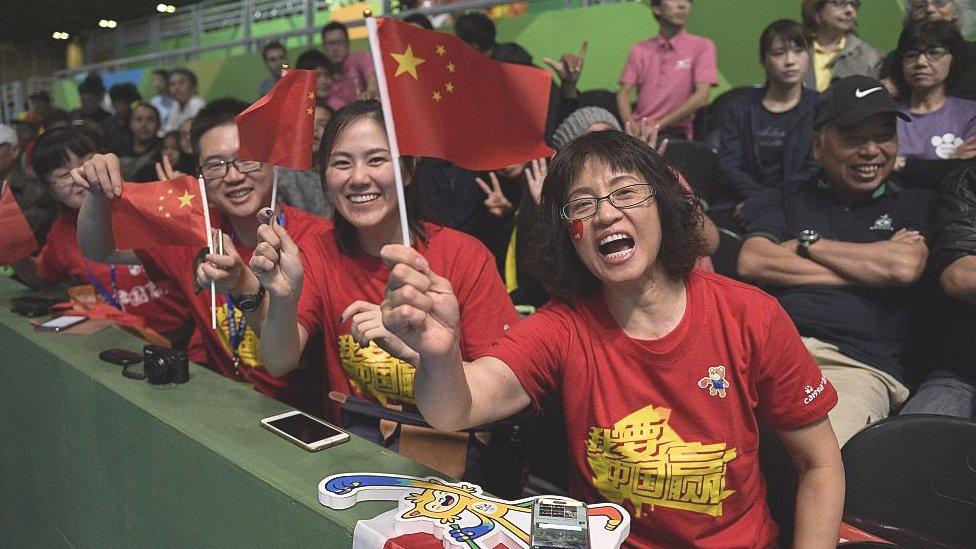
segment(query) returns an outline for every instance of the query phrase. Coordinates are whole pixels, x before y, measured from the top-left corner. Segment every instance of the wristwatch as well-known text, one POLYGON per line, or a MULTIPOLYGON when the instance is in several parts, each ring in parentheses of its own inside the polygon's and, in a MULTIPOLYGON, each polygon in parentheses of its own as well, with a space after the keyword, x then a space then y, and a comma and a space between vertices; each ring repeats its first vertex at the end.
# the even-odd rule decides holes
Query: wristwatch
POLYGON ((809 259, 810 258, 809 247, 821 239, 821 235, 814 230, 807 229, 800 232, 798 239, 798 242, 796 252, 799 256, 809 259))
POLYGON ((231 296, 235 304, 242 312, 247 313, 253 312, 261 306, 266 290, 263 286, 259 286, 258 292, 253 294, 232 294, 231 296))

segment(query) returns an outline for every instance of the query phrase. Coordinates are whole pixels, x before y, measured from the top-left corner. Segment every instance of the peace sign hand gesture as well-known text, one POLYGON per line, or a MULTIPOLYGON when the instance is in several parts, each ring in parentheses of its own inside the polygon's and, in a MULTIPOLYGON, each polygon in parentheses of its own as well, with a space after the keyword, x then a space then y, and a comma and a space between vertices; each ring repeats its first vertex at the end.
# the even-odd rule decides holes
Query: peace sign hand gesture
POLYGON ((474 180, 485 193, 487 197, 484 203, 491 215, 498 217, 502 217, 508 214, 514 207, 501 190, 498 178, 494 172, 489 172, 491 183, 490 187, 480 176, 474 180))

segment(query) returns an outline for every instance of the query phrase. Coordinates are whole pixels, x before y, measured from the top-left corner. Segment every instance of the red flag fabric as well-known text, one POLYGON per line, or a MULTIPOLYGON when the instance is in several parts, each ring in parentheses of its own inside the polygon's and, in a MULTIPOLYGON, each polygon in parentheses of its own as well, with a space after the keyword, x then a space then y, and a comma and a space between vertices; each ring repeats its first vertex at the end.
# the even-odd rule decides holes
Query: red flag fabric
POLYGON ((426 30, 390 19, 379 19, 378 38, 400 153, 406 155, 427 156, 445 159, 470 170, 491 170, 554 154, 545 142, 545 128, 552 79, 546 71, 533 67, 494 61, 452 35, 426 30))
POLYGON ((8 265, 22 259, 37 249, 38 245, 28 222, 18 205, 9 184, 5 184, 0 195, 0 265, 8 265))
POLYGON ((111 203, 110 210, 116 249, 121 250, 151 248, 166 245, 206 247, 207 239, 203 203, 197 180, 191 176, 184 176, 173 180, 148 183, 123 183, 122 195, 111 203))
POLYGON ((279 79, 271 91, 236 117, 240 142, 238 156, 244 160, 258 161, 299 170, 309 170, 312 164, 313 123, 316 97, 316 72, 309 70, 292 69, 279 79))

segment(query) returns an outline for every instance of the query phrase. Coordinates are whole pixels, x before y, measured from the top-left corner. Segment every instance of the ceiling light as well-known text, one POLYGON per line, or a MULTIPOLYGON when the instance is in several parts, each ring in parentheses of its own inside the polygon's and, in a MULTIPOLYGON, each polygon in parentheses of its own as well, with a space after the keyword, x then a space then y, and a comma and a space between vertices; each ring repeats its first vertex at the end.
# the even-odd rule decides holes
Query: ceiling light
POLYGON ((176 9, 176 7, 172 5, 168 5, 167 8, 167 13, 175 13, 176 9))
POLYGON ((98 22, 99 27, 105 28, 106 26, 107 28, 107 21, 103 19, 98 22))
POLYGON ((156 10, 161 13, 165 13, 167 10, 167 5, 161 3, 156 5, 156 10))
POLYGON ((55 31, 52 35, 53 40, 54 39, 62 40, 66 40, 69 38, 69 34, 67 32, 55 31))
POLYGON ((116 28, 117 26, 117 22, 114 20, 107 20, 107 27, 110 28, 116 28))

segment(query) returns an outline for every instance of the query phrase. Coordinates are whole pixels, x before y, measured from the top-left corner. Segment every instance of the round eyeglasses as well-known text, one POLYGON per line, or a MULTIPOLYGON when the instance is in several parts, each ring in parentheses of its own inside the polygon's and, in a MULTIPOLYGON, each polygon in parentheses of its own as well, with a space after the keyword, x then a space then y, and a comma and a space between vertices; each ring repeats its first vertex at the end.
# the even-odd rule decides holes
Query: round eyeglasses
POLYGON ((651 184, 636 184, 622 187, 602 197, 590 197, 571 200, 562 207, 561 212, 562 217, 569 221, 582 220, 593 216, 598 212, 600 202, 605 200, 618 209, 624 209, 636 207, 654 196, 654 190, 651 184))

